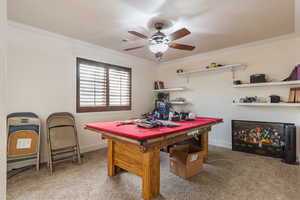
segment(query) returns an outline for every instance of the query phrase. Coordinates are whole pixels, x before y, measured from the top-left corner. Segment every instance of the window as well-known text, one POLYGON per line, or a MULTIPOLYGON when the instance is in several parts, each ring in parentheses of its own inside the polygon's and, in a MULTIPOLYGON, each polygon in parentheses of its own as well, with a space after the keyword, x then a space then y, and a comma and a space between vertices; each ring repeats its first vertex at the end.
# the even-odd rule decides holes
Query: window
POLYGON ((91 112, 108 111, 131 110, 131 69, 127 68, 99 62, 83 59, 81 58, 77 58, 77 112, 91 112))

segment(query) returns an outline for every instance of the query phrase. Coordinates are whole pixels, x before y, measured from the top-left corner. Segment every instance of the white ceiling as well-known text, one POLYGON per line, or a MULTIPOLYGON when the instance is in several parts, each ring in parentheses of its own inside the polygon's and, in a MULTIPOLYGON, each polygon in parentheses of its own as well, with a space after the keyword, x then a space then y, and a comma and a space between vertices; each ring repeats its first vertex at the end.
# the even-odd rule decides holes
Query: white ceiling
MULTIPOLYGON (((196 46, 195 50, 191 52, 179 50, 170 49, 166 52, 162 61, 166 61, 196 54, 225 48, 278 36, 294 32, 294 0, 177 0, 82 0, 8 0, 8 18, 15 21, 92 43, 120 51, 125 48, 134 47, 148 42, 128 34, 127 31, 132 30, 138 31, 149 36, 155 31, 149 25, 153 20, 160 19, 171 21, 172 26, 163 32, 170 33, 184 27, 188 28, 193 33, 175 42, 196 46), (122 42, 122 39, 129 39, 129 42, 122 42)), ((153 55, 146 46, 145 48, 127 52, 126 53, 151 60, 155 60, 153 55)))

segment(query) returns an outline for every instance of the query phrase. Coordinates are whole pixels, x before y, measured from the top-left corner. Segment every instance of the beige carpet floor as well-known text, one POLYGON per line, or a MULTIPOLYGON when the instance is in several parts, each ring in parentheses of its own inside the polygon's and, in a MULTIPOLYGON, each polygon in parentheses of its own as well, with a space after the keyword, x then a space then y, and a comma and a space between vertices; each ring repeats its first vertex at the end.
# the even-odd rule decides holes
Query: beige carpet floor
MULTIPOLYGON (((283 164, 277 159, 236 152, 226 149, 215 147, 210 147, 209 156, 209 163, 204 166, 204 172, 187 180, 182 179, 169 172, 169 163, 168 154, 161 153, 161 195, 155 200, 300 200, 300 167, 283 164)), ((124 172, 112 178, 107 177, 106 172, 106 149, 84 154, 84 163, 80 165, 74 164, 68 162, 57 165, 56 170, 52 176, 49 175, 47 168, 43 167, 39 172, 33 170, 28 170, 16 175, 8 180, 7 197, 8 200, 136 200, 141 199, 141 179, 134 175, 124 172)))

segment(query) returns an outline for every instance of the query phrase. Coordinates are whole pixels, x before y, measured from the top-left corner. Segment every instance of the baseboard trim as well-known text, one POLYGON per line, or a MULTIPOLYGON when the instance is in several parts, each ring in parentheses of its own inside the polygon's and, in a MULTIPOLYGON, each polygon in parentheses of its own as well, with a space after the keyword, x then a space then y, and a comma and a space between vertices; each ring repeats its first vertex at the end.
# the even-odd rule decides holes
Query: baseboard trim
POLYGON ((81 153, 85 153, 98 150, 101 149, 106 148, 106 144, 104 143, 102 144, 96 144, 80 147, 80 149, 81 153))
POLYGON ((230 149, 232 149, 232 144, 227 142, 215 140, 209 140, 209 144, 212 145, 225 148, 230 149))
MULTIPOLYGON (((229 149, 232 149, 232 144, 230 143, 225 142, 221 141, 213 140, 209 140, 209 144, 214 146, 221 147, 229 149)), ((300 163, 300 156, 297 156, 297 162, 300 163)), ((299 166, 300 168, 300 165, 299 166)))

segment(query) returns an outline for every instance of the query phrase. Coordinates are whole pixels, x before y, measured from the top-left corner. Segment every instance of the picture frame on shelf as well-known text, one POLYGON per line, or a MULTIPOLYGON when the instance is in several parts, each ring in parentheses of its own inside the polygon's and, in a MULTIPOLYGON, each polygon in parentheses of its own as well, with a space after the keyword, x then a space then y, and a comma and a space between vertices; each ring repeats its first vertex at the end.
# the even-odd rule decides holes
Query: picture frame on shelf
POLYGON ((155 81, 154 84, 154 90, 158 90, 165 89, 165 86, 163 81, 155 81))
POLYGON ((163 81, 159 81, 159 85, 158 83, 159 87, 159 89, 165 89, 164 82, 163 81))

